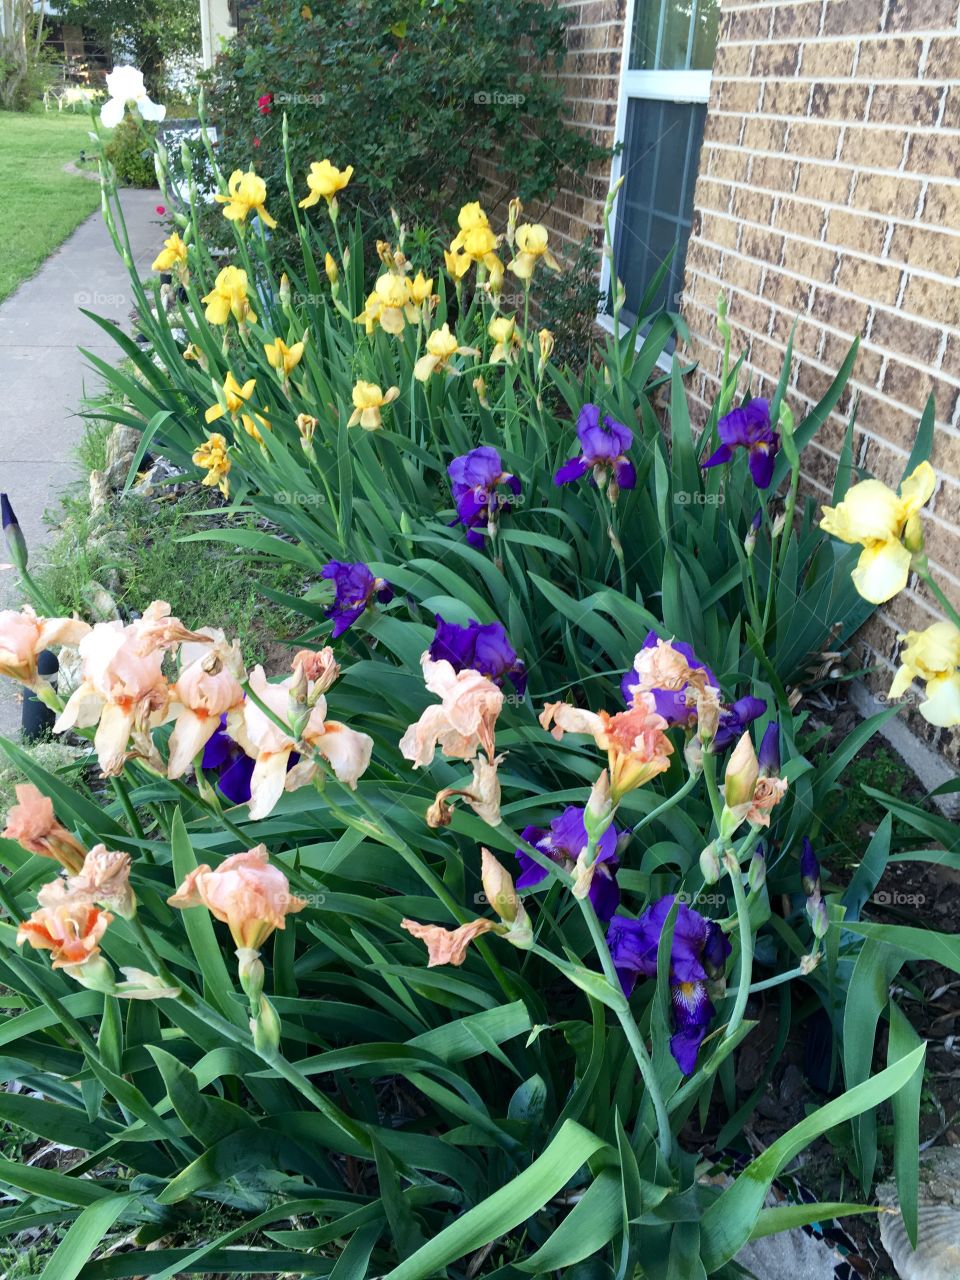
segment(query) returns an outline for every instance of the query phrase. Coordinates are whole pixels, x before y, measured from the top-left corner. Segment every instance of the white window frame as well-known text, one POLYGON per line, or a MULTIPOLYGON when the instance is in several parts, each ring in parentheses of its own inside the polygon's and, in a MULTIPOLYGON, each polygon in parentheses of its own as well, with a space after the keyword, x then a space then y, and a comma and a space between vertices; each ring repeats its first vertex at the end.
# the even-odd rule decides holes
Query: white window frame
MULTIPOLYGON (((618 145, 624 143, 629 105, 634 99, 666 101, 689 104, 706 104, 709 100, 712 76, 712 70, 633 70, 629 69, 636 6, 651 0, 627 0, 623 31, 622 58, 614 141, 618 145)), ((605 298, 609 293, 615 280, 613 256, 616 243, 621 192, 618 193, 611 215, 611 235, 610 256, 603 255, 600 278, 600 289, 605 298)), ((620 178, 625 160, 630 161, 622 149, 612 160, 608 193, 620 178)), ((597 317, 600 327, 612 334, 614 330, 613 318, 603 307, 597 317)), ((665 354, 657 361, 661 368, 669 369, 673 356, 665 354)), ((629 330, 621 321, 620 328, 621 335, 629 330)), ((661 32, 666 9, 665 5, 661 15, 661 32)))

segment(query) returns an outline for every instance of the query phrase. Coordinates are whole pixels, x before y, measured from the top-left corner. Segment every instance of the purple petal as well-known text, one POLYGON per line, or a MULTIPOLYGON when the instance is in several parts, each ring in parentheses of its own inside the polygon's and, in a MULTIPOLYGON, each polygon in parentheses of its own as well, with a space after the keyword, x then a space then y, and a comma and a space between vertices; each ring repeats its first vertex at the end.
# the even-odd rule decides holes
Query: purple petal
POLYGON ((761 772, 768 775, 778 775, 780 770, 780 733, 778 721, 771 721, 764 733, 758 755, 761 772))
POLYGON ((632 489, 636 487, 636 471, 634 465, 629 459, 621 458, 617 463, 615 467, 615 475, 617 483, 621 489, 632 489))
POLYGON ((755 484, 760 489, 768 488, 772 480, 776 458, 778 439, 775 435, 773 444, 763 444, 753 445, 749 451, 749 468, 755 484))
POLYGON ((612 918, 620 903, 620 891, 615 878, 605 867, 601 865, 596 868, 588 895, 598 918, 601 923, 607 923, 612 918))
POLYGON ((251 797, 250 786, 255 763, 252 758, 242 755, 222 773, 218 781, 218 786, 223 795, 234 804, 243 804, 248 803, 251 797))
POLYGON ((554 483, 559 486, 581 479, 587 470, 587 463, 581 455, 568 460, 559 468, 554 477, 554 483))
POLYGON ((595 427, 599 424, 601 414, 599 406, 589 403, 583 405, 578 416, 577 425, 578 438, 581 432, 595 427))
POLYGON ((217 769, 224 765, 232 753, 234 745, 232 741, 225 732, 226 716, 221 714, 220 725, 205 745, 201 761, 201 769, 217 769))
POLYGON ((707 1032, 707 1028, 703 1027, 675 1033, 670 1040, 670 1051, 681 1070, 686 1075, 692 1075, 695 1071, 698 1052, 707 1032))
POLYGON ((733 456, 733 449, 727 444, 721 444, 715 452, 705 461, 700 464, 703 469, 724 464, 730 462, 733 456))

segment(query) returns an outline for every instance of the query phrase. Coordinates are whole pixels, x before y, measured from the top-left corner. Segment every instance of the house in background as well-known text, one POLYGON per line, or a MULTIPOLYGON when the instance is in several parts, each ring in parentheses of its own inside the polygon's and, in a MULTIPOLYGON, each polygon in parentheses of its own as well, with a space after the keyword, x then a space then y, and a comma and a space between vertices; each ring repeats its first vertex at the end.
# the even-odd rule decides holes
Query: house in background
MULTIPOLYGON (((862 343, 848 394, 805 455, 804 489, 819 502, 829 501, 847 419, 856 398, 855 463, 896 485, 911 449, 925 400, 935 394, 937 426, 932 460, 942 478, 926 521, 928 553, 949 598, 960 602, 960 0, 651 0, 568 0, 571 55, 564 68, 571 119, 605 144, 623 143, 610 172, 596 172, 587 197, 566 191, 541 218, 571 251, 588 233, 599 240, 602 205, 613 179, 624 177, 615 210, 614 269, 626 286, 628 310, 675 241, 679 245, 662 300, 685 319, 692 339, 680 355, 699 364, 692 381, 701 418, 718 385, 721 350, 715 322, 718 291, 728 294, 736 350, 745 349, 754 393, 770 393, 780 372, 790 329, 798 316, 789 401, 798 420, 827 388, 856 334, 862 343)), ((865 663, 879 662, 878 692, 888 688, 900 631, 926 626, 938 616, 931 599, 913 588, 879 611, 863 633, 865 663)), ((960 735, 933 729, 914 714, 911 727, 960 763, 960 735)))

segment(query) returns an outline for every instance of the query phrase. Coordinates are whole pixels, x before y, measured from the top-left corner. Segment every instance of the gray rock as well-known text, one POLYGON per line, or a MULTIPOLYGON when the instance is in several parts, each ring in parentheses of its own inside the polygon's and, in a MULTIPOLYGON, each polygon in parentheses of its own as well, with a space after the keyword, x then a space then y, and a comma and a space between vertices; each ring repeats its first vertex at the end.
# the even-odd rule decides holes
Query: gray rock
POLYGON ((105 471, 95 470, 90 473, 89 480, 89 500, 91 517, 102 515, 107 508, 111 498, 111 487, 109 482, 108 475, 105 471))
POLYGON ((121 488, 125 483, 141 440, 141 433, 134 429, 120 424, 115 424, 107 441, 106 448, 105 471, 108 483, 111 488, 121 488))
POLYGON ((929 1150, 921 1156, 918 1204, 918 1237, 916 1251, 910 1244, 899 1209, 899 1201, 895 1185, 890 1182, 877 1188, 880 1204, 897 1212, 881 1214, 880 1223, 881 1239, 902 1280, 956 1280, 960 1275, 960 1148, 940 1147, 929 1150))

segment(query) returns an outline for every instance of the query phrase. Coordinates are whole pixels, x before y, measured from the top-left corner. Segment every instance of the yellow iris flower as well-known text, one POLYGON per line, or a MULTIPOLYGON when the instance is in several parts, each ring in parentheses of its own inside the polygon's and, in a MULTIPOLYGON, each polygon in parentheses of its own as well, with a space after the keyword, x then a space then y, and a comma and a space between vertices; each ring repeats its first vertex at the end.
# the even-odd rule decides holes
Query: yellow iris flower
POLYGON ((256 384, 255 379, 249 379, 241 386, 237 381, 232 373, 228 372, 222 385, 223 403, 219 401, 207 409, 205 415, 207 425, 228 413, 233 416, 240 412, 245 402, 250 399, 256 384))
POLYGON ((926 697, 919 707, 920 712, 930 724, 940 727, 960 726, 960 630, 950 621, 940 621, 921 631, 911 631, 898 637, 904 642, 900 655, 901 665, 895 676, 889 692, 890 699, 899 699, 915 679, 923 680, 926 686, 926 697))
POLYGON ((503 266, 495 252, 498 240, 491 228, 487 216, 478 201, 463 205, 458 215, 459 231, 444 256, 448 272, 455 281, 461 281, 474 263, 481 263, 488 269, 493 290, 499 292, 503 276, 503 266))
POLYGON ((516 256, 508 265, 508 269, 521 280, 527 281, 532 279, 537 264, 541 259, 548 268, 554 271, 560 271, 560 264, 548 248, 548 231, 542 224, 521 224, 516 231, 516 256))
POLYGON ((492 319, 488 327, 488 335, 493 339, 495 344, 490 357, 490 363, 497 363, 503 361, 509 363, 516 359, 517 354, 523 344, 521 339, 516 330, 516 317, 497 316, 492 319))
POLYGON ((448 368, 450 359, 456 354, 467 355, 480 355, 479 350, 459 345, 457 337, 451 333, 448 323, 444 323, 442 327, 431 332, 426 341, 427 353, 418 359, 414 368, 414 377, 420 381, 426 382, 434 372, 445 371, 453 375, 458 371, 448 368))
POLYGON ((335 206, 337 193, 346 188, 354 171, 353 166, 349 166, 344 170, 337 169, 327 158, 319 162, 312 162, 306 181, 310 192, 299 204, 300 209, 315 206, 322 197, 331 206, 335 206))
POLYGON ((378 277, 372 292, 368 295, 363 312, 355 318, 355 323, 363 323, 367 334, 372 334, 378 323, 386 332, 396 335, 402 334, 406 321, 415 323, 420 315, 412 301, 411 283, 404 275, 389 271, 378 277))
POLYGON ((304 350, 304 342, 300 341, 289 346, 279 337, 274 342, 264 344, 264 350, 268 361, 272 368, 282 373, 284 377, 288 376, 301 360, 304 350))
POLYGON ((205 317, 210 324, 225 325, 232 314, 239 324, 245 321, 255 323, 257 318, 250 305, 247 297, 248 281, 246 272, 242 269, 231 266, 220 271, 216 279, 214 289, 200 300, 206 305, 205 317))
POLYGON ((864 549, 851 578, 860 596, 875 604, 884 603, 903 590, 907 583, 913 553, 923 548, 919 512, 932 495, 936 484, 935 472, 928 462, 923 462, 901 483, 899 495, 875 478, 851 486, 844 498, 835 508, 824 507, 821 529, 848 544, 861 544, 864 549))
POLYGON ((217 486, 225 497, 229 497, 229 482, 227 477, 232 465, 227 452, 227 441, 221 433, 211 433, 205 441, 193 453, 192 460, 199 467, 208 471, 201 483, 206 486, 217 486))
POLYGON ((152 271, 167 272, 185 267, 188 259, 188 251, 187 246, 176 231, 175 232, 164 241, 164 248, 153 262, 151 266, 152 271))
POLYGON ((245 172, 237 168, 232 173, 228 181, 228 195, 216 194, 214 200, 225 205, 224 215, 228 220, 244 222, 249 213, 256 213, 266 227, 273 229, 277 224, 265 209, 266 191, 266 183, 252 170, 245 172))
POLYGON ((347 423, 348 427, 359 424, 364 430, 376 430, 382 426, 381 409, 399 396, 399 387, 393 386, 384 394, 379 386, 359 379, 352 391, 354 410, 347 423))

